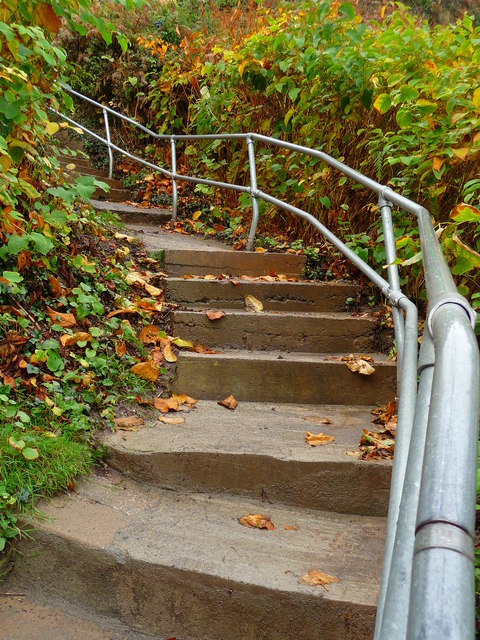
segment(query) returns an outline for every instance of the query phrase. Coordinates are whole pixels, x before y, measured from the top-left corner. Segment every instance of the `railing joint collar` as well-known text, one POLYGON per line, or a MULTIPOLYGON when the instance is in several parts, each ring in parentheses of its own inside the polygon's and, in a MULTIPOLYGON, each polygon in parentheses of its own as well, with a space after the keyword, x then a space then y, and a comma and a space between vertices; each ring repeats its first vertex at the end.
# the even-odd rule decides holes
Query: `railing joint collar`
POLYGON ((467 314, 469 318, 471 326, 475 330, 477 318, 477 315, 468 302, 464 297, 457 293, 452 293, 437 302, 430 310, 427 316, 427 326, 430 333, 433 337, 433 318, 440 308, 447 305, 453 305, 460 306, 467 314))

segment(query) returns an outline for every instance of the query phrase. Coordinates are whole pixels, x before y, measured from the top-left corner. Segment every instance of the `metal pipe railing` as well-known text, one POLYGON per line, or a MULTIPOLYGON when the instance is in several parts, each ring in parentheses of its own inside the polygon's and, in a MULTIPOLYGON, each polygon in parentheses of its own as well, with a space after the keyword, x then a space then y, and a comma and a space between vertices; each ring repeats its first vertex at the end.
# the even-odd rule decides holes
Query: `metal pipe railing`
POLYGON ((112 167, 112 149, 172 179, 173 205, 172 220, 176 219, 178 203, 177 181, 181 180, 250 194, 252 201, 252 218, 246 249, 253 250, 259 216, 258 199, 289 212, 313 225, 325 238, 378 287, 391 304, 398 355, 398 419, 381 587, 374 640, 474 640, 474 572, 473 553, 478 425, 479 354, 473 329, 477 317, 466 300, 458 293, 434 231, 430 216, 423 207, 321 151, 255 133, 227 134, 158 134, 62 84, 65 90, 102 110, 104 115, 106 139, 56 111, 58 115, 106 145, 112 167), (319 159, 376 194, 382 219, 387 266, 388 281, 375 271, 311 214, 258 189, 254 142, 271 145, 319 159), (194 140, 244 140, 247 146, 250 186, 178 174, 176 142, 194 140), (416 306, 401 292, 391 211, 393 204, 417 217, 421 243, 428 300, 427 326, 417 362, 418 331, 416 306), (171 140, 171 171, 140 158, 111 143, 108 114, 117 116, 158 140, 171 140), (419 378, 417 393, 417 365, 419 378))

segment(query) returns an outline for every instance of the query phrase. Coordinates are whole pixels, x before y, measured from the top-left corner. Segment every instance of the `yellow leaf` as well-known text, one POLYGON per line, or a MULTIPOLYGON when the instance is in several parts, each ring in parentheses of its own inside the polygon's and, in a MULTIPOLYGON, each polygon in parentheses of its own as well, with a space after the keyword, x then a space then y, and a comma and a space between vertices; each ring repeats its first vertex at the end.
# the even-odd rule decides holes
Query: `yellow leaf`
POLYGON ((60 127, 58 123, 52 122, 48 122, 45 126, 45 129, 48 135, 53 135, 59 131, 60 127))
POLYGON ((200 211, 195 211, 192 216, 192 220, 194 221, 198 220, 201 216, 202 215, 202 211, 198 210, 200 211))
POLYGON ((192 341, 185 340, 181 338, 176 338, 172 340, 172 344, 173 344, 180 348, 192 349, 196 348, 192 341))
POLYGON ((307 574, 303 576, 301 580, 305 583, 312 586, 317 585, 323 586, 328 592, 327 584, 335 583, 339 583, 340 581, 338 578, 322 573, 315 569, 310 569, 307 574))
POLYGON ((257 247, 255 250, 256 253, 265 253, 266 251, 267 250, 262 247, 257 247))
POLYGON ((162 290, 154 286, 147 283, 144 286, 145 290, 151 295, 155 297, 161 296, 163 294, 162 290))
POLYGON ((238 520, 240 524, 246 527, 271 530, 275 530, 275 526, 271 520, 270 516, 259 514, 253 514, 249 515, 245 515, 238 520))
POLYGON ((348 356, 342 358, 346 365, 352 372, 356 372, 362 375, 372 375, 375 371, 374 367, 369 363, 374 360, 369 356, 353 356, 353 353, 348 356))
POLYGON ((159 368, 150 361, 146 361, 133 365, 130 369, 131 372, 143 379, 149 380, 153 382, 157 380, 159 373, 159 368))
POLYGON ((170 363, 173 363, 177 362, 177 356, 173 353, 170 342, 163 348, 163 355, 166 361, 170 363))
POLYGON ((334 442, 334 436, 325 435, 323 432, 319 434, 314 434, 308 431, 307 431, 305 435, 305 442, 312 446, 316 446, 330 444, 334 442))
POLYGON ((465 159, 465 158, 468 154, 470 150, 470 148, 459 148, 457 149, 452 149, 454 154, 460 159, 465 159))
POLYGON ((60 337, 60 341, 63 347, 76 345, 79 342, 88 342, 92 340, 92 336, 88 333, 84 332, 78 332, 71 335, 65 334, 60 337))
POLYGON ((440 171, 440 170, 443 165, 445 161, 446 160, 438 157, 434 157, 433 160, 433 167, 436 171, 440 171))
POLYGON ((245 306, 248 311, 252 311, 258 313, 259 313, 263 311, 263 303, 253 296, 249 294, 248 293, 245 297, 245 306))
POLYGON ((480 107, 480 87, 479 87, 474 91, 472 101, 475 107, 480 107))

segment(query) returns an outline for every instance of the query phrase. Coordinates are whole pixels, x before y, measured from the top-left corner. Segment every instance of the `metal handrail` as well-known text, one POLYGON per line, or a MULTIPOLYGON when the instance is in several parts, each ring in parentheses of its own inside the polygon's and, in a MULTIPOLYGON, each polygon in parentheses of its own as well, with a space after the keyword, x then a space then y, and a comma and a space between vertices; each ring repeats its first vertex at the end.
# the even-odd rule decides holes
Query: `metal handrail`
POLYGON ((171 178, 173 186, 173 221, 176 217, 178 201, 177 181, 187 181, 251 194, 253 212, 246 250, 253 249, 259 216, 258 199, 279 207, 309 222, 337 249, 379 288, 392 305, 398 356, 398 419, 381 587, 376 619, 375 640, 474 640, 474 543, 479 394, 479 354, 474 331, 476 315, 465 298, 459 295, 435 233, 430 215, 425 208, 320 151, 255 133, 192 135, 160 134, 62 84, 63 89, 102 110, 106 134, 104 138, 59 112, 54 113, 106 145, 109 153, 110 178, 113 170, 113 150, 171 178), (272 145, 317 158, 376 193, 382 217, 387 263, 388 281, 378 274, 311 214, 257 188, 254 142, 272 145), (248 153, 250 186, 221 182, 177 173, 176 142, 182 140, 246 140, 248 153), (417 217, 428 300, 426 327, 418 356, 417 307, 401 292, 391 212, 393 204, 417 217), (158 140, 171 140, 172 170, 149 162, 111 143, 108 114, 118 117, 158 140))

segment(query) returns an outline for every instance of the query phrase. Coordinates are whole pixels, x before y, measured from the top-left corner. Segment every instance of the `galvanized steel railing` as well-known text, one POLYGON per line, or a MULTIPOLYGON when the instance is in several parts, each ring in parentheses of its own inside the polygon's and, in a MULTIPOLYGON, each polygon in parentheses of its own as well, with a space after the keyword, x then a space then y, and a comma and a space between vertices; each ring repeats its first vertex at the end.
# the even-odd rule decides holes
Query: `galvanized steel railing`
POLYGON ((246 250, 253 250, 259 214, 258 198, 275 205, 309 222, 334 246, 377 286, 392 305, 398 356, 398 420, 381 588, 376 617, 375 640, 473 640, 475 635, 474 549, 479 388, 479 354, 474 331, 476 315, 465 298, 459 295, 437 239, 428 210, 320 151, 258 134, 166 135, 156 133, 125 116, 63 85, 64 90, 102 110, 105 124, 105 139, 61 113, 56 114, 107 146, 109 158, 109 176, 113 171, 113 150, 171 178, 173 186, 173 220, 177 219, 177 181, 188 181, 251 194, 253 215, 246 250), (254 142, 272 145, 317 158, 377 194, 382 219, 386 250, 388 281, 371 268, 311 214, 260 190, 257 184, 254 142), (245 140, 248 152, 250 186, 221 182, 177 173, 176 152, 177 141, 208 140, 245 140), (428 300, 426 325, 418 358, 417 307, 401 292, 391 212, 393 204, 417 217, 428 300), (113 144, 110 137, 109 114, 118 117, 158 140, 169 140, 171 145, 171 171, 153 164, 113 144))

